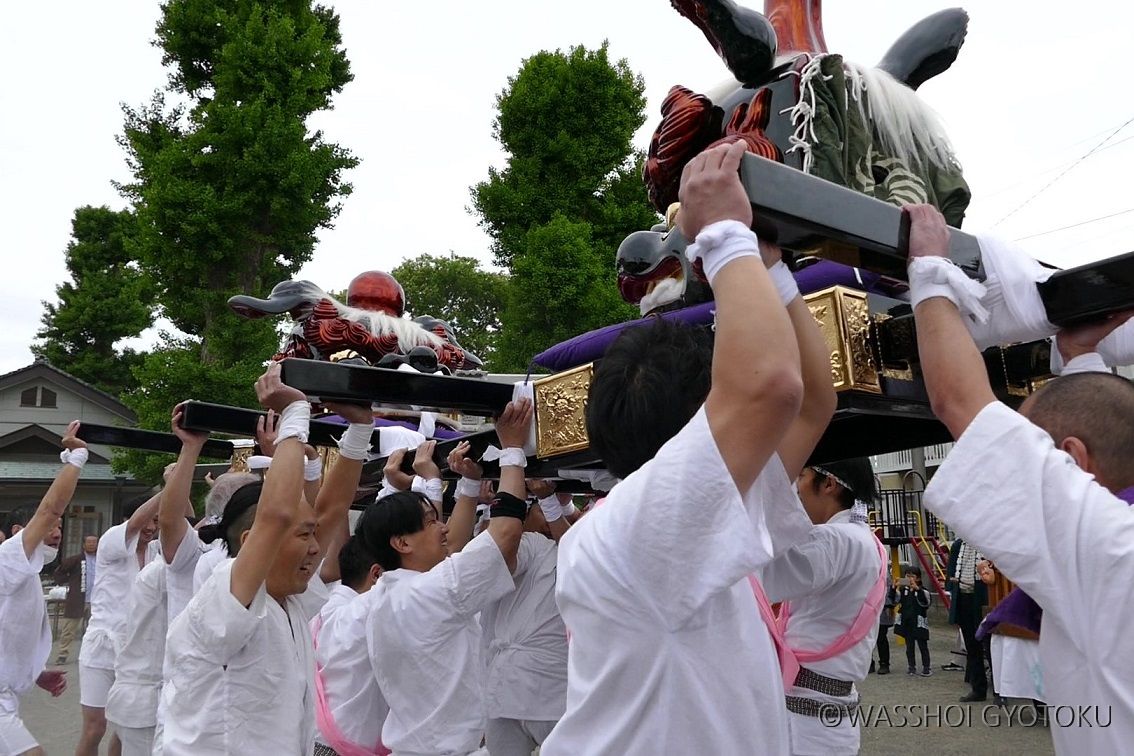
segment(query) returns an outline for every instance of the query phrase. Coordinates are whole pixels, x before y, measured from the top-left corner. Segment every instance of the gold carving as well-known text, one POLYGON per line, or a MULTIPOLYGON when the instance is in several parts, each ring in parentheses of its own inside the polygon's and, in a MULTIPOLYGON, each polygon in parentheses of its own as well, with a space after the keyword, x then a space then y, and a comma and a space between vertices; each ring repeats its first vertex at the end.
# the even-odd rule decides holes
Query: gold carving
POLYGON ((556 456, 587 448, 589 444, 586 428, 585 413, 588 393, 593 374, 593 362, 582 366, 538 380, 533 383, 535 402, 536 432, 536 455, 541 458, 556 456))
POLYGON ((838 286, 806 295, 805 300, 813 317, 818 325, 829 350, 833 385, 836 390, 855 390, 881 393, 880 379, 872 348, 871 320, 865 293, 838 286))

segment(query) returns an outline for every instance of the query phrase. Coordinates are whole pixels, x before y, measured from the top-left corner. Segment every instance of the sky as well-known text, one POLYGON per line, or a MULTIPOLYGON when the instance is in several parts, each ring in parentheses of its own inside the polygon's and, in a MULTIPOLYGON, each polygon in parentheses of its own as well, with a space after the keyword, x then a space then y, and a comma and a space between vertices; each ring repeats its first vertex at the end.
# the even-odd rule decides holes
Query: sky
MULTIPOLYGON (((332 230, 321 231, 315 255, 300 274, 328 290, 341 289, 360 271, 391 268, 409 256, 455 252, 489 261, 488 240, 468 211, 469 188, 505 159, 492 135, 495 98, 526 57, 540 50, 610 42, 610 51, 646 79, 647 119, 635 142, 644 149, 659 118, 660 103, 673 83, 708 91, 728 74, 699 31, 662 0, 439 0, 395 3, 388 0, 341 0, 329 3, 339 12, 354 79, 334 101, 334 110, 314 115, 310 124, 363 160, 346 178, 355 186, 332 230)), ((1134 40, 1134 4, 1111 0, 1075 4, 1030 0, 971 0, 968 38, 953 68, 922 86, 920 94, 943 119, 974 196, 964 228, 989 230, 1022 243, 1039 258, 1065 268, 1134 250, 1134 196, 1125 183, 1134 173, 1134 98, 1129 98, 1129 51, 1134 40)), ((152 34, 160 12, 158 0, 62 1, 10 3, 0 35, 0 215, 4 232, 0 256, 0 374, 28 364, 43 305, 66 275, 64 256, 74 209, 82 205, 127 206, 110 182, 130 177, 116 137, 122 129, 121 103, 140 105, 167 81, 152 34)), ((949 4, 932 0, 828 0, 822 11, 828 50, 863 64, 875 64, 905 28, 949 4)))

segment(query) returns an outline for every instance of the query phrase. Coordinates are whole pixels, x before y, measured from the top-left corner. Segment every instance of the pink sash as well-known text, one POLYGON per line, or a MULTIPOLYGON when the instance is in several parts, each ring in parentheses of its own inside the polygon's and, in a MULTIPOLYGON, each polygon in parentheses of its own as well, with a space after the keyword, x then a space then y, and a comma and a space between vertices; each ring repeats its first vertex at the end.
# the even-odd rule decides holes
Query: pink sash
MULTIPOLYGON (((316 663, 315 677, 316 699, 316 721, 321 734, 340 756, 391 756, 391 751, 385 748, 380 739, 377 745, 372 748, 361 746, 348 739, 337 726, 327 699, 322 677, 322 668, 316 663)), ((311 622, 312 639, 316 650, 318 645, 317 636, 322 624, 322 615, 317 615, 311 622)))
POLYGON ((868 594, 866 600, 849 628, 825 648, 819 651, 806 651, 791 648, 786 641, 785 634, 790 612, 790 605, 787 601, 782 604, 779 616, 774 613, 762 586, 754 575, 749 575, 748 579, 758 606, 760 614, 772 637, 780 662, 785 690, 793 685, 802 665, 831 658, 849 649, 866 637, 877 623, 886 594, 889 562, 885 547, 879 540, 874 538, 881 560, 880 575, 868 594))

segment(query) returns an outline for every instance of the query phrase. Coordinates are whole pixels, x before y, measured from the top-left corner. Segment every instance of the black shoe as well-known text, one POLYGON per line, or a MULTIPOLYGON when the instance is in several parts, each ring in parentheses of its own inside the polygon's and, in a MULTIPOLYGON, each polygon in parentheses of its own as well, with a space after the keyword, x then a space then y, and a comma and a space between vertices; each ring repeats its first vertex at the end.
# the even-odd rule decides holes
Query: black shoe
POLYGON ((945 664, 941 665, 941 669, 944 671, 960 671, 965 670, 963 666, 952 662, 945 664))
POLYGON ((871 674, 875 673, 875 663, 872 659, 868 672, 868 674, 871 674))
POLYGON ((879 665, 877 671, 877 675, 886 675, 890 674, 890 668, 888 664, 883 665, 879 665))
POLYGON ((928 677, 932 675, 932 671, 929 667, 925 667, 920 673, 920 676, 924 677, 928 677))
POLYGON ((970 692, 970 693, 960 697, 959 701, 963 703, 982 702, 987 699, 987 694, 979 694, 975 692, 970 692))
POLYGON ((914 667, 909 667, 907 671, 908 676, 909 675, 916 675, 917 673, 916 668, 914 667))
POLYGON ((994 694, 992 701, 992 705, 999 707, 1005 707, 1008 701, 998 694, 994 694))

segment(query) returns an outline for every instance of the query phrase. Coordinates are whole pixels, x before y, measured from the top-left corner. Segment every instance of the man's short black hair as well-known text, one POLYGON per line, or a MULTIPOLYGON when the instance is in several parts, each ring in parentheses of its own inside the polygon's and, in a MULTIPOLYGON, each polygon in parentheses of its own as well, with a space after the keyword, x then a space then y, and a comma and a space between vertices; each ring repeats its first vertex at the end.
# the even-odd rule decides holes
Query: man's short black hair
POLYGON ((610 347, 598 364, 590 387, 586 413, 587 429, 591 448, 600 455, 607 469, 620 479, 627 477, 656 455, 659 449, 686 425, 706 399, 711 384, 712 338, 707 329, 670 322, 659 318, 652 324, 626 330, 610 347))
POLYGON ((1070 436, 1081 440, 1097 464, 1102 477, 1121 490, 1134 484, 1134 466, 1131 462, 1131 453, 1134 448, 1134 383, 1120 376, 1108 373, 1092 372, 1059 377, 1042 386, 1026 403, 1025 414, 1031 422, 1048 432, 1057 445, 1070 436))
POLYGON ((375 501, 365 509, 356 526, 355 537, 363 551, 371 555, 384 571, 399 569, 401 565, 401 555, 390 543, 391 538, 420 532, 425 526, 425 506, 432 506, 432 502, 422 495, 412 491, 404 491, 389 495, 375 501))
POLYGON ((827 463, 813 467, 817 474, 813 481, 816 489, 822 485, 824 473, 837 478, 841 486, 838 496, 840 506, 844 509, 851 509, 857 499, 870 504, 877 499, 877 487, 873 469, 868 458, 862 457, 827 463))
POLYGON ((372 567, 377 561, 362 546, 357 536, 351 536, 341 548, 338 555, 338 562, 340 578, 343 585, 356 589, 361 585, 372 567))
POLYGON ((12 510, 6 517, 4 521, 4 534, 9 537, 13 536, 12 529, 14 526, 26 527, 28 523, 34 516, 38 508, 37 505, 30 504, 24 505, 12 510))
POLYGON ((152 498, 152 494, 146 493, 134 497, 123 504, 122 510, 124 519, 129 519, 143 505, 152 498))

